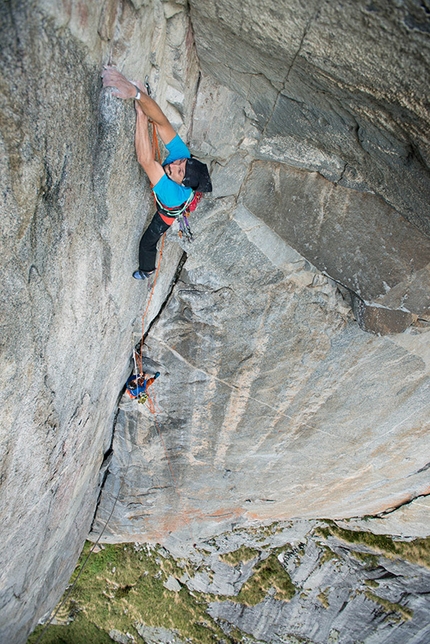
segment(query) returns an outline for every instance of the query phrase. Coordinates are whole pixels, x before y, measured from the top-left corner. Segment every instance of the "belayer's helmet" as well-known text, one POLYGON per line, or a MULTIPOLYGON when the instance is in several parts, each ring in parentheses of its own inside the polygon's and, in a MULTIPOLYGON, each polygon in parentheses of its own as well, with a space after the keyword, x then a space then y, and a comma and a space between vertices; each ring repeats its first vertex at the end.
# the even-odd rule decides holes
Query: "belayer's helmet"
POLYGON ((193 157, 187 159, 184 178, 182 183, 185 187, 189 187, 198 192, 212 192, 212 185, 207 165, 199 161, 193 157))

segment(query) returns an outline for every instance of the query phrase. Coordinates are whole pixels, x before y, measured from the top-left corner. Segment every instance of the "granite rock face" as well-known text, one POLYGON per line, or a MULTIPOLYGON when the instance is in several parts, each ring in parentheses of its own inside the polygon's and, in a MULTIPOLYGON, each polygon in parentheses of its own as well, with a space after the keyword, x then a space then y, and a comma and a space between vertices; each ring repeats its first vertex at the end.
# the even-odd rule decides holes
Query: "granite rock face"
POLYGON ((429 288, 428 248, 429 158, 427 89, 429 19, 423 4, 412 2, 335 3, 215 2, 107 1, 100 3, 36 1, 1 4, 0 164, 2 213, 1 498, 1 639, 20 644, 39 618, 54 606, 67 582, 92 521, 101 484, 106 477, 91 535, 98 536, 115 503, 105 540, 162 540, 179 551, 196 540, 249 521, 326 515, 337 519, 375 513, 378 531, 388 518, 395 534, 426 534, 422 500, 428 492, 429 288), (148 184, 134 157, 134 108, 101 89, 100 70, 107 63, 115 64, 133 79, 148 77, 157 99, 195 154, 210 163, 215 191, 192 220, 197 241, 181 249, 175 230, 169 232, 157 285, 149 301, 147 286, 133 281, 139 237, 154 208, 148 184), (146 351, 164 366, 155 387, 157 416, 121 397, 145 310, 146 351))
POLYGON ((93 529, 97 535, 117 501, 102 539, 109 540, 191 541, 252 521, 324 516, 333 518, 377 515, 429 492, 426 452, 429 410, 428 332, 415 327, 403 335, 375 337, 360 330, 335 284, 319 272, 250 212, 226 199, 205 202, 201 213, 193 219, 196 239, 188 249, 188 257, 170 298, 152 327, 145 349, 162 365, 162 375, 153 386, 156 413, 123 397, 115 431, 112 460, 93 529))

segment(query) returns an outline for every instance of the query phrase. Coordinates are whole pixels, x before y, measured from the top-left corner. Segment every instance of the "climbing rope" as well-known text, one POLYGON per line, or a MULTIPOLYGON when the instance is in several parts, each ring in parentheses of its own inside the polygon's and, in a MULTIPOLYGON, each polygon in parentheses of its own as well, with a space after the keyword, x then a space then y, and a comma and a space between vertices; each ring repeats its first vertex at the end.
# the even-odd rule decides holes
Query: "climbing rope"
POLYGON ((139 366, 142 373, 142 364, 143 350, 145 335, 145 319, 149 309, 152 300, 160 269, 163 253, 165 241, 165 237, 166 233, 164 233, 162 237, 159 253, 157 265, 155 274, 154 279, 145 310, 142 316, 141 326, 142 328, 142 336, 140 344, 140 361, 139 366))
MULTIPOLYGON (((158 254, 157 265, 154 278, 145 309, 141 321, 141 338, 139 351, 138 355, 134 347, 133 354, 134 368, 136 376, 136 384, 138 381, 138 377, 143 374, 143 350, 146 332, 145 327, 146 317, 152 301, 160 270, 165 243, 166 233, 163 233, 158 254)), ((156 430, 162 444, 163 448, 175 491, 180 496, 177 483, 164 439, 158 422, 155 398, 146 390, 144 394, 138 399, 138 402, 146 403, 153 417, 156 430)), ((192 241, 192 234, 187 217, 185 213, 190 206, 194 209, 202 196, 200 192, 195 196, 194 191, 185 204, 185 208, 181 207, 177 215, 179 222, 179 233, 180 237, 184 236, 188 241, 192 241), (194 208, 191 203, 194 202, 194 208)), ((152 120, 152 155, 155 160, 161 163, 161 156, 156 127, 155 123, 152 120)), ((149 84, 146 78, 145 85, 148 95, 152 95, 149 84)), ((154 196, 157 207, 160 205, 154 192, 154 196)))

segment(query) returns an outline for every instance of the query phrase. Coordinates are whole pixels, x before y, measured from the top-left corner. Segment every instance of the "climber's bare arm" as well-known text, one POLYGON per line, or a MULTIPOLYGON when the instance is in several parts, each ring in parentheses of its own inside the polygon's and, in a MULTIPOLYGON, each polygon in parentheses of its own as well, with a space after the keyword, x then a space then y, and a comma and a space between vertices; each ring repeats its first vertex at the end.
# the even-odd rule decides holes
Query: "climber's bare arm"
POLYGON ((176 136, 176 132, 156 102, 144 92, 141 92, 140 99, 135 103, 138 103, 147 117, 155 123, 160 137, 164 144, 168 144, 176 136))
POLYGON ((146 173, 152 185, 155 185, 164 174, 164 171, 160 163, 154 160, 153 156, 152 147, 148 131, 148 118, 137 100, 135 105, 136 111, 135 147, 138 160, 146 173))
POLYGON ((105 66, 102 74, 103 84, 104 87, 114 87, 113 95, 123 99, 130 99, 136 97, 136 85, 140 90, 140 100, 135 102, 138 103, 146 116, 156 124, 159 135, 165 145, 175 137, 176 133, 166 116, 158 105, 146 92, 141 83, 134 84, 130 81, 120 72, 113 67, 105 66))

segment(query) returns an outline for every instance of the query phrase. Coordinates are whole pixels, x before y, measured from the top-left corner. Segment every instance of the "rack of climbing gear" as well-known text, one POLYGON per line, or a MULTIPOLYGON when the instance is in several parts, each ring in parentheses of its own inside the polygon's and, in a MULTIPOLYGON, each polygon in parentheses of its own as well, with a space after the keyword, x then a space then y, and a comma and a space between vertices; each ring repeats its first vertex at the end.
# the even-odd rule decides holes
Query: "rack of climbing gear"
POLYGON ((188 219, 185 213, 178 216, 179 230, 179 234, 180 238, 183 238, 190 243, 193 239, 193 235, 189 223, 188 219))

